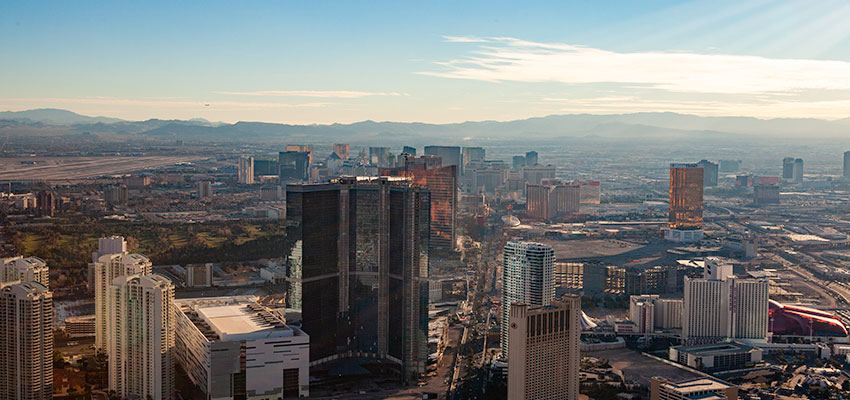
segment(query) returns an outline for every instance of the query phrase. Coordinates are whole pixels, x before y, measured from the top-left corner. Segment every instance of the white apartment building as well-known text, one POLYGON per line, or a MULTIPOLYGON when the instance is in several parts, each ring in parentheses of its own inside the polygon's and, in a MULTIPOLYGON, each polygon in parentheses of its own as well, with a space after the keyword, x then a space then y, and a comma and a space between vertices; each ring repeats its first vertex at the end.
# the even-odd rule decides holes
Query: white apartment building
POLYGON ((157 400, 168 400, 174 398, 174 356, 175 328, 173 308, 174 287, 169 280, 162 276, 154 275, 132 275, 115 278, 108 289, 108 355, 108 387, 123 398, 135 398, 157 400))
POLYGON ((630 296, 630 308, 629 319, 636 324, 635 328, 637 333, 641 333, 648 334, 654 332, 655 328, 655 301, 659 297, 656 295, 646 295, 642 296, 630 296))
POLYGON ((192 381, 205 392, 207 400, 219 400, 242 398, 261 400, 309 396, 309 336, 298 328, 287 325, 279 315, 256 303, 256 298, 249 296, 184 299, 176 300, 174 306, 177 326, 176 358, 192 381))
POLYGON ((49 288, 49 270, 45 261, 36 257, 26 257, 18 256, 16 257, 6 258, 0 259, 0 281, 5 283, 17 281, 24 282, 29 282, 33 281, 38 282, 49 288))
POLYGON ((53 311, 52 294, 45 285, 38 282, 4 283, 0 289, 0 399, 41 400, 53 399, 53 311))
POLYGON ((553 300, 555 291, 554 260, 554 250, 549 246, 532 242, 509 241, 505 246, 503 257, 503 292, 501 324, 501 347, 503 360, 508 354, 509 343, 508 330, 508 324, 510 307, 511 303, 521 303, 531 306, 546 306, 553 300))
POLYGON ((710 257, 706 259, 704 277, 700 278, 684 277, 684 300, 682 314, 683 341, 687 344, 709 343, 727 339, 733 339, 754 342, 765 342, 768 334, 768 317, 769 284, 766 280, 740 279, 732 275, 732 265, 723 265, 718 259, 710 257))
POLYGON ((682 317, 683 299, 654 299, 655 311, 654 319, 655 329, 682 329, 682 317))
POLYGON ((580 350, 579 346, 581 330, 580 325, 581 313, 579 296, 569 296, 563 301, 554 301, 548 306, 532 307, 519 303, 511 304, 510 315, 509 334, 511 338, 508 361, 508 400, 534 399, 539 400, 574 400, 578 398, 579 384, 580 350))
POLYGON ((91 265, 94 275, 95 313, 95 347, 101 351, 108 351, 107 325, 107 318, 108 311, 107 292, 108 288, 117 277, 129 275, 151 275, 152 265, 149 259, 141 254, 129 253, 101 255, 97 261, 91 265))

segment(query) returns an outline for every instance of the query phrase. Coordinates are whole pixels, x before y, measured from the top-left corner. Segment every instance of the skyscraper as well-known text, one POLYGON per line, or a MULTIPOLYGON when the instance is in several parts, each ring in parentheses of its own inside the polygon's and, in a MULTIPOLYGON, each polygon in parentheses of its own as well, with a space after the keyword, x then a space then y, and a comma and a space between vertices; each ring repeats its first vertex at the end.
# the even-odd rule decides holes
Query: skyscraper
POLYGON ((52 294, 45 285, 35 282, 0 285, 0 350, 0 399, 48 400, 53 398, 53 307, 52 294))
POLYGON ((254 183, 254 161, 253 157, 249 156, 242 156, 239 158, 238 169, 238 184, 244 184, 249 185, 254 183))
POLYGON ((24 282, 36 281, 49 288, 49 272, 48 267, 45 261, 36 257, 26 257, 18 256, 16 257, 6 258, 0 259, 0 282, 4 283, 17 281, 24 282))
POLYGON ((782 179, 788 180, 792 180, 794 176, 793 174, 794 168, 794 157, 785 157, 782 162, 782 179))
POLYGON ((665 234, 666 239, 677 242, 694 242, 702 239, 703 204, 703 181, 704 173, 698 164, 675 163, 670 165, 670 174, 669 191, 670 195, 668 228, 665 234))
POLYGON ((711 162, 707 160, 702 160, 696 164, 703 169, 704 174, 703 183, 705 187, 716 187, 718 184, 718 164, 711 162))
POLYGON ((301 304, 303 330, 311 336, 310 353, 311 365, 323 364, 337 359, 355 357, 379 359, 397 365, 402 377, 406 379, 424 372, 427 359, 428 286, 430 219, 430 193, 428 189, 414 184, 407 178, 345 178, 322 184, 291 184, 287 186, 287 238, 291 247, 288 264, 290 279, 288 292, 301 293, 301 299, 289 299, 288 304, 301 304))
POLYGON ((512 159, 512 170, 514 171, 518 171, 522 170, 523 167, 526 166, 526 161, 525 156, 513 156, 512 159))
POLYGON ((541 184, 543 180, 550 180, 555 179, 556 167, 552 165, 536 165, 528 164, 522 168, 522 176, 528 184, 541 184))
POLYGON ((416 149, 415 147, 407 146, 403 146, 402 153, 403 154, 408 154, 411 156, 415 157, 416 155, 416 149))
MULTIPOLYGON (((430 190, 431 224, 430 230, 431 232, 430 245, 432 249, 454 249, 456 242, 455 228, 457 215, 457 167, 453 166, 430 168, 428 163, 409 162, 405 166, 381 170, 381 175, 388 176, 399 176, 411 178, 414 184, 425 186, 430 190)), ((420 159, 428 160, 435 157, 424 156, 420 159)))
POLYGON ((109 334, 108 387, 124 399, 133 397, 142 399, 165 400, 174 398, 174 371, 175 319, 172 307, 174 288, 169 280, 157 274, 144 276, 140 275, 123 276, 115 279, 109 286, 109 309, 108 328, 109 334))
POLYGON ((459 146, 435 146, 425 146, 424 151, 424 155, 431 155, 441 157, 443 166, 447 166, 456 165, 459 169, 462 167, 461 150, 459 146))
POLYGON ((279 153, 279 175, 280 183, 283 184, 290 182, 305 181, 309 179, 310 153, 298 151, 286 151, 279 153))
POLYGON ((390 167, 391 161, 390 156, 391 158, 390 149, 387 147, 376 147, 372 146, 374 147, 369 147, 369 163, 376 166, 381 167, 390 167))
POLYGON ((152 264, 148 258, 140 254, 119 253, 121 254, 109 254, 100 256, 97 262, 93 263, 94 276, 95 308, 96 324, 95 347, 102 351, 108 351, 108 314, 109 310, 108 289, 114 279, 121 276, 138 274, 145 275, 151 274, 152 264))
POLYGON ((532 242, 509 241, 504 247, 503 262, 503 293, 501 327, 501 341, 502 359, 506 358, 509 353, 509 325, 511 304, 520 303, 530 306, 548 306, 554 297, 555 290, 554 261, 554 250, 549 246, 532 242))
POLYGON ((761 342, 766 340, 768 329, 768 281, 762 280, 737 278, 732 273, 732 266, 710 256, 706 261, 703 278, 684 277, 684 300, 682 312, 682 339, 687 344, 709 343, 727 339, 747 340, 761 342))
POLYGON ((350 152, 350 146, 347 144, 334 144, 333 152, 339 156, 342 160, 348 160, 350 152))
POLYGON ((850 151, 846 151, 844 154, 843 163, 843 176, 846 178, 850 178, 850 151))
POLYGON ((792 175, 792 181, 799 184, 803 182, 804 168, 804 162, 802 158, 798 158, 794 160, 792 175))
POLYGON ((535 151, 528 151, 530 152, 526 152, 525 157, 527 167, 528 166, 534 166, 538 164, 538 153, 535 151))
POLYGON ((579 383, 581 318, 580 301, 579 296, 568 296, 560 301, 553 301, 551 305, 530 307, 521 303, 514 303, 510 305, 509 335, 511 339, 509 348, 508 367, 508 400, 541 399, 578 399, 579 383))
POLYGON ((42 217, 47 216, 53 216, 55 212, 56 202, 54 192, 45 190, 38 192, 36 199, 37 214, 42 217))
POLYGON ((208 198, 212 196, 212 186, 211 182, 207 181, 198 181, 196 184, 196 196, 199 198, 208 198))
POLYGON ((483 162, 485 159, 486 152, 484 148, 480 147, 462 147, 462 174, 466 175, 472 171, 468 171, 468 164, 478 162, 483 162))
POLYGON ((579 211, 580 205, 580 195, 581 189, 579 185, 575 183, 560 183, 550 184, 545 184, 538 185, 530 184, 526 185, 527 201, 527 212, 529 216, 536 218, 547 220, 556 219, 579 211))

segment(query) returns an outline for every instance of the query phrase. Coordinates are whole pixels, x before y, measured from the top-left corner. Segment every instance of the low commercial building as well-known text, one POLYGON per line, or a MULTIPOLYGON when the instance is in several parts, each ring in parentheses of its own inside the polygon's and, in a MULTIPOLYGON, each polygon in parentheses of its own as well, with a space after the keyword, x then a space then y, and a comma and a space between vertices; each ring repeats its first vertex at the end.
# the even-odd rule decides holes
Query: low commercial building
POLYGON ((718 379, 707 377, 696 378, 678 382, 672 382, 665 378, 657 377, 653 377, 651 381, 650 392, 650 400, 733 400, 738 399, 738 387, 718 379))
POLYGON ((309 336, 298 328, 287 325, 281 316, 257 303, 253 297, 247 296, 183 299, 174 301, 177 324, 176 357, 193 383, 205 391, 207 399, 271 399, 309 396, 309 336))
POLYGON ((669 359, 678 363, 695 369, 704 370, 720 371, 741 368, 751 364, 761 362, 763 357, 763 350, 759 348, 751 346, 738 342, 730 341, 710 344, 691 346, 674 346, 669 349, 669 359))
POLYGON ((71 338, 88 337, 95 337, 96 328, 95 315, 91 315, 75 316, 69 317, 64 320, 66 334, 71 338))

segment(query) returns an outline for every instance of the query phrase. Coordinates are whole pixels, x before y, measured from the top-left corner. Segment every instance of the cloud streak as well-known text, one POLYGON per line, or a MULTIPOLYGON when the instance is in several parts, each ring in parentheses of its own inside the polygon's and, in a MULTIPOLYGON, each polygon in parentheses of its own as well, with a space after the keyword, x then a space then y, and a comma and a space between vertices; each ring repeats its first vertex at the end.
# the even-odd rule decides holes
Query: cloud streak
POLYGON ((233 91, 216 91, 212 93, 221 95, 254 96, 298 97, 327 98, 349 99, 376 96, 401 96, 404 94, 398 93, 366 92, 360 91, 325 91, 303 90, 292 91, 270 90, 265 91, 251 91, 247 92, 233 91))
POLYGON ((476 38, 472 37, 444 37, 450 43, 473 43, 477 47, 464 57, 435 63, 441 70, 418 72, 422 74, 439 77, 494 82, 512 82, 582 84, 614 83, 630 88, 646 88, 679 93, 704 94, 775 94, 807 90, 850 90, 850 62, 806 59, 778 59, 755 56, 677 52, 639 52, 625 53, 561 43, 540 43, 505 37, 476 38))
POLYGON ((225 107, 229 109, 255 109, 306 108, 324 107, 333 103, 316 102, 296 104, 269 102, 210 101, 175 100, 167 99, 137 99, 105 97, 66 98, 46 97, 44 98, 0 98, 0 104, 6 103, 19 104, 76 104, 91 105, 124 106, 165 107, 184 108, 225 107))

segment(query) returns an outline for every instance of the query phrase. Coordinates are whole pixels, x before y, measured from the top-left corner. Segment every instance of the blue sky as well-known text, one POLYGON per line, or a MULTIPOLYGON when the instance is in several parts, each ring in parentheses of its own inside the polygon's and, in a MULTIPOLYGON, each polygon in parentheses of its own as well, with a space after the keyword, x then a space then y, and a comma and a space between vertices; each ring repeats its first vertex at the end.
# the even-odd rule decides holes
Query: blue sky
POLYGON ((0 2, 0 110, 56 107, 83 113, 131 119, 197 117, 230 122, 241 120, 295 123, 322 123, 379 120, 442 122, 491 119, 504 120, 565 113, 620 113, 646 111, 671 111, 704 115, 841 118, 850 116, 850 1, 753 1, 739 2, 497 2, 173 2, 0 2))

